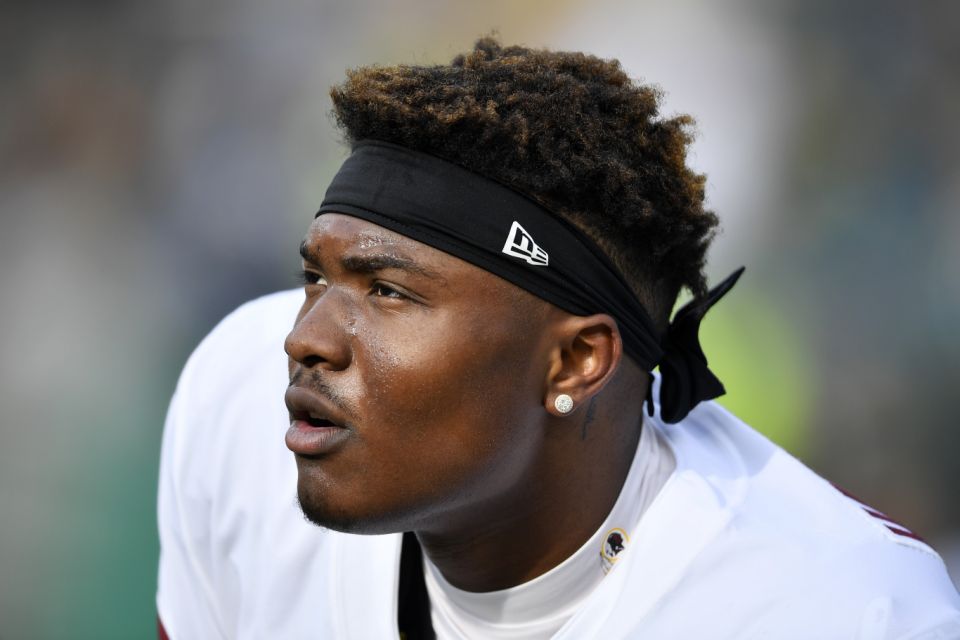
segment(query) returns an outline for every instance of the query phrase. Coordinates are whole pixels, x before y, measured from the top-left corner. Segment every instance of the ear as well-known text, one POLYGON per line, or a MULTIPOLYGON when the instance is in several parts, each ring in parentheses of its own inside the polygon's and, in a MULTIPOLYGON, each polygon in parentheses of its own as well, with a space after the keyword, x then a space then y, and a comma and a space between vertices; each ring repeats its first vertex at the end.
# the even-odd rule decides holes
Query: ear
POLYGON ((605 313, 589 316, 566 316, 557 327, 559 340, 555 348, 551 351, 546 388, 545 407, 551 414, 558 416, 571 415, 587 405, 589 401, 605 386, 619 366, 623 351, 622 341, 615 320, 605 313), (573 409, 565 412, 557 408, 555 400, 562 395, 568 396, 573 402, 573 409))

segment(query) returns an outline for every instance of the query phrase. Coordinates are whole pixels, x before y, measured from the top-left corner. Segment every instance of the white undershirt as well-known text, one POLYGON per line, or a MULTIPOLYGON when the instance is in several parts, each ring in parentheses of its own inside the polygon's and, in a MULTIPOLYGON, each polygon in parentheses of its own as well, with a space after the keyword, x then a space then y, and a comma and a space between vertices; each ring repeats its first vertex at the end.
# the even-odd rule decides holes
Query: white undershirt
POLYGON ((629 536, 674 469, 675 459, 663 436, 645 420, 633 462, 616 503, 600 528, 570 557, 546 573, 524 584, 498 591, 480 593, 463 591, 449 584, 435 565, 424 554, 425 582, 431 605, 431 618, 438 640, 485 639, 545 639, 555 635, 629 547, 629 536))

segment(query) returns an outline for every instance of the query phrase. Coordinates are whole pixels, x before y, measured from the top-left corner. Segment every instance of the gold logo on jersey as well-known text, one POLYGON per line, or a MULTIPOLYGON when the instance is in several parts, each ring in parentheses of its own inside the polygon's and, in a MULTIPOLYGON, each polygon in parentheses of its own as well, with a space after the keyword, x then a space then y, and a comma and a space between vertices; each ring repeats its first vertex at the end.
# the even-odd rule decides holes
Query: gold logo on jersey
POLYGON ((630 540, 628 535, 622 528, 613 528, 606 533, 602 542, 602 547, 600 552, 602 569, 606 575, 621 554, 625 549, 630 540))

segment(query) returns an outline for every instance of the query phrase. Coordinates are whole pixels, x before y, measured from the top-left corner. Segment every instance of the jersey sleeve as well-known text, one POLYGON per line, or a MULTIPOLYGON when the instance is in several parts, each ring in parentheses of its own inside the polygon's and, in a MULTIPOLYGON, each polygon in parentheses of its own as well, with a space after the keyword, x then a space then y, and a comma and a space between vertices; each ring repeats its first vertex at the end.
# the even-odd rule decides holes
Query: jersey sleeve
POLYGON ((211 576, 210 503, 197 488, 188 486, 183 450, 190 445, 190 431, 197 426, 190 423, 191 368, 188 363, 170 405, 165 424, 161 454, 158 500, 158 524, 161 549, 158 574, 157 611, 160 623, 171 640, 183 640, 191 638, 224 638, 221 616, 211 576))

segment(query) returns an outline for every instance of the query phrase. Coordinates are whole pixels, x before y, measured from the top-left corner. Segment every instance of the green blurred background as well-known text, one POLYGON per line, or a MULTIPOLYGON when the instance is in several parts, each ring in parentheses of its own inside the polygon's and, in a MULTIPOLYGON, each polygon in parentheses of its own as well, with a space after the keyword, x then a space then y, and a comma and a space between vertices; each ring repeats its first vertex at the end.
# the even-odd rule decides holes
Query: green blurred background
POLYGON ((747 276, 704 325, 706 350, 729 390, 723 402, 827 477, 924 534, 943 554, 955 578, 960 572, 960 435, 953 403, 960 379, 960 125, 960 4, 809 0, 653 2, 493 0, 480 4, 426 0, 145 2, 6 2, 0 9, 0 297, 3 307, 0 376, 0 638, 153 638, 157 543, 154 502, 162 421, 179 370, 190 351, 219 318, 250 297, 293 286, 297 244, 344 153, 329 119, 327 91, 351 65, 444 62, 495 28, 505 42, 585 51, 620 59, 630 75, 664 87, 666 113, 691 112, 700 123, 691 163, 709 175, 708 199, 724 221, 710 258, 713 281, 745 263, 747 276))

